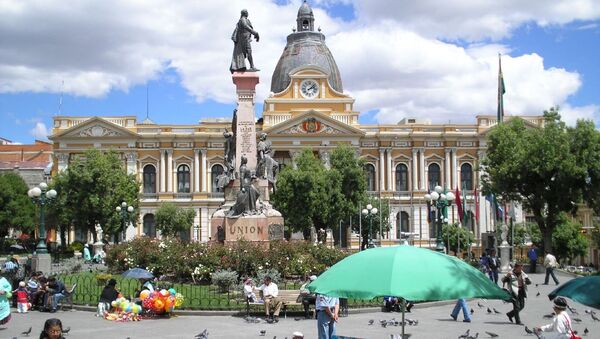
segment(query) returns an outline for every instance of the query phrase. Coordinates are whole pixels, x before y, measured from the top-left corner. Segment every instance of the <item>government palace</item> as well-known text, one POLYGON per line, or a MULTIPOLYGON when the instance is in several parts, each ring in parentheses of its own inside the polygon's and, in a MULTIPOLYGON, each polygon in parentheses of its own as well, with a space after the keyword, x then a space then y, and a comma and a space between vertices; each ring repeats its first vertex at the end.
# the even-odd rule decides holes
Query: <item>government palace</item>
MULTIPOLYGON (((263 112, 256 117, 256 134, 265 133, 272 142, 275 160, 282 166, 294 166, 294 159, 304 148, 311 148, 327 167, 331 152, 341 143, 351 145, 365 162, 368 194, 375 199, 373 204, 388 203, 390 227, 379 240, 383 245, 398 243, 402 237, 422 246, 435 246, 435 227, 428 220, 427 204, 423 197, 436 183, 453 191, 458 187, 466 198, 467 221, 463 225, 475 234, 478 246, 491 247, 486 241, 496 228, 490 204, 479 192, 480 177, 479 164, 486 151, 486 135, 497 123, 496 114, 475 116, 471 124, 434 124, 423 118, 404 118, 396 124, 363 125, 359 123, 359 112, 354 109, 355 99, 344 92, 342 76, 320 30, 315 30, 313 10, 305 2, 298 11, 296 30, 287 37, 287 42, 272 76, 270 87, 271 95, 265 99, 263 112)), ((224 202, 224 194, 217 189, 217 177, 224 172, 224 129, 231 129, 231 119, 207 118, 194 125, 159 125, 148 119, 140 121, 134 116, 100 117, 55 116, 52 133, 54 172, 67 169, 71 160, 88 149, 115 150, 120 153, 128 172, 136 175, 140 183, 140 217, 137 227, 128 227, 127 238, 144 235, 158 236, 154 224, 154 214, 162 202, 172 202, 182 207, 194 208, 196 214, 193 227, 182 238, 203 242, 210 241, 210 217, 224 202)), ((343 244, 358 249, 358 235, 349 231, 349 222, 342 222, 345 234, 343 244)), ((507 206, 515 223, 527 221, 529 217, 517 206, 507 206)), ((520 116, 533 128, 544 126, 543 116, 520 116)), ((590 212, 576 216, 585 227, 593 225, 590 212)), ((458 222, 457 206, 451 206, 448 222, 458 222)), ((86 240, 88 235, 77 232, 72 240, 86 240)))

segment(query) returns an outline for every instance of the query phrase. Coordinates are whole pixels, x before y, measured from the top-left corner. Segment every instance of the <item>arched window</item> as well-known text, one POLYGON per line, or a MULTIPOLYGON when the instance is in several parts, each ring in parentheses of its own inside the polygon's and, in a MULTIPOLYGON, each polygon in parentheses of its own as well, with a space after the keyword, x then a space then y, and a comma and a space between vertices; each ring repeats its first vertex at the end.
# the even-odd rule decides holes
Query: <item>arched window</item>
POLYGON ((224 168, 221 164, 216 164, 211 167, 211 192, 219 192, 218 185, 218 177, 222 174, 224 173, 224 168))
POLYGON ((366 177, 367 183, 367 191, 374 191, 376 190, 375 185, 375 169, 374 165, 370 164, 366 164, 364 168, 365 170, 366 177))
POLYGON ((190 170, 189 166, 184 164, 185 165, 180 165, 177 170, 178 190, 179 193, 190 193, 190 170))
POLYGON ((396 219, 396 223, 397 239, 401 239, 403 238, 401 232, 406 233, 410 232, 409 227, 409 214, 406 212, 402 211, 397 214, 396 219))
POLYGON ((143 218, 143 231, 145 235, 154 238, 156 237, 156 232, 155 219, 153 214, 145 214, 143 218))
POLYGON ((428 166, 428 178, 429 188, 431 189, 437 185, 441 186, 440 169, 439 165, 435 163, 433 163, 428 166))
POLYGON ((461 189, 464 190, 473 190, 473 177, 472 168, 471 164, 467 163, 463 163, 461 167, 461 189))
POLYGON ((156 193, 156 170, 154 166, 152 165, 146 165, 143 169, 143 192, 146 193, 156 193))
POLYGON ((400 164, 396 166, 396 191, 408 191, 408 167, 404 164, 400 164))

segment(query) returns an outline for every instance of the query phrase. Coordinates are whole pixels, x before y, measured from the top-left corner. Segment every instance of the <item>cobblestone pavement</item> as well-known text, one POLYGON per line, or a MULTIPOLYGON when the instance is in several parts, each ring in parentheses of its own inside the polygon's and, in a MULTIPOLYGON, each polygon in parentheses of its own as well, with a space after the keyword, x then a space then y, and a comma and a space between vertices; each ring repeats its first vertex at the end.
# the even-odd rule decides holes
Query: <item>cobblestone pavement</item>
MULTIPOLYGON (((54 314, 34 312, 19 314, 13 311, 13 319, 0 330, 0 338, 21 338, 20 333, 33 326, 31 337, 38 337, 45 320, 52 317, 57 317, 61 319, 65 328, 72 327, 66 338, 82 338, 86 339, 103 338, 191 338, 206 328, 210 333, 209 338, 262 338, 259 331, 266 330, 265 338, 272 339, 275 335, 278 339, 291 338, 293 331, 302 331, 306 338, 316 338, 316 320, 295 320, 293 316, 281 320, 278 324, 256 323, 247 323, 243 318, 228 316, 180 316, 169 319, 145 320, 140 322, 116 323, 94 317, 94 313, 81 311, 60 311, 54 314)), ((523 326, 511 324, 505 314, 512 306, 496 300, 470 300, 468 306, 474 310, 472 323, 463 323, 461 314, 458 321, 453 321, 449 315, 453 307, 453 303, 439 303, 435 305, 417 305, 406 317, 420 321, 417 326, 406 326, 407 332, 412 334, 411 338, 456 338, 468 329, 473 333, 479 333, 479 338, 491 338, 485 331, 498 334, 500 338, 536 338, 525 333, 523 326), (501 314, 486 314, 487 307, 498 310, 501 314), (483 308, 478 307, 477 302, 483 304, 483 308)), ((380 320, 400 319, 402 314, 396 313, 369 312, 353 314, 340 319, 337 334, 362 338, 390 338, 390 334, 400 334, 400 327, 390 326, 384 328, 379 324, 380 320), (369 320, 374 320, 374 325, 368 325, 369 320)), ((522 320, 529 328, 551 322, 550 320, 541 317, 552 312, 551 304, 546 295, 556 287, 552 284, 547 286, 542 285, 544 276, 540 274, 530 275, 533 282, 529 290, 529 297, 522 315, 522 320), (541 296, 535 296, 539 290, 541 296)), ((594 322, 589 314, 583 312, 590 308, 570 301, 570 304, 581 313, 571 318, 580 318, 582 322, 573 324, 582 336, 584 328, 588 327, 590 334, 586 338, 600 338, 600 322, 594 322)), ((567 276, 559 276, 561 282, 568 280, 567 276)))

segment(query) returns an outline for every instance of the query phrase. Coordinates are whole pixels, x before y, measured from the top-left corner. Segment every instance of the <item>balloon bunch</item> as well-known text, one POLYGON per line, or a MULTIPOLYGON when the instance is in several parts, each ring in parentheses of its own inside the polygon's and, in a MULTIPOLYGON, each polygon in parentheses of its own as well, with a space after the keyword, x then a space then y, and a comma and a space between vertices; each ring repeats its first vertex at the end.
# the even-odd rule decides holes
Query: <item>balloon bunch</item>
POLYGON ((141 320, 140 315, 142 311, 142 307, 141 306, 131 302, 123 297, 120 297, 115 300, 111 302, 111 306, 115 309, 114 313, 105 313, 105 319, 113 321, 125 322, 126 321, 137 321, 141 320))
POLYGON ((175 307, 179 307, 183 304, 184 298, 181 294, 176 292, 175 288, 171 288, 168 290, 164 289, 157 291, 152 292, 145 290, 140 293, 140 298, 142 301, 142 305, 144 309, 151 310, 157 314, 168 313, 172 312, 175 307))

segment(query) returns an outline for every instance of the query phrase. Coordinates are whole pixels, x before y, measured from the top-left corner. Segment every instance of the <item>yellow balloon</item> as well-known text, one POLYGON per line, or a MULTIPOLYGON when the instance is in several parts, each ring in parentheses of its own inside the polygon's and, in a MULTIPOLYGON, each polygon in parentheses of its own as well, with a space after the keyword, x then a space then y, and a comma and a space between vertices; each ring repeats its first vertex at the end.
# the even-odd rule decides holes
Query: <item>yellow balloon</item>
POLYGON ((150 291, 148 290, 144 290, 142 291, 141 291, 140 295, 140 299, 143 300, 144 300, 150 296, 150 291))

